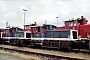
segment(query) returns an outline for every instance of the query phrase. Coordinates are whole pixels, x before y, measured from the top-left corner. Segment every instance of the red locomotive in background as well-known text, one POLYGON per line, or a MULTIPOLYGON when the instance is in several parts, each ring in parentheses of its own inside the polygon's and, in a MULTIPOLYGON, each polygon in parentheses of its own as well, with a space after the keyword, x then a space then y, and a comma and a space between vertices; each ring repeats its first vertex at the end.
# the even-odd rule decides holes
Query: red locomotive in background
POLYGON ((73 29, 78 31, 79 38, 80 36, 82 40, 83 39, 87 38, 87 34, 90 34, 90 24, 87 24, 88 20, 86 20, 86 17, 85 19, 82 15, 80 20, 80 18, 75 19, 77 20, 72 20, 64 21, 65 23, 64 22, 65 25, 61 27, 57 27, 56 30, 71 29, 73 29))

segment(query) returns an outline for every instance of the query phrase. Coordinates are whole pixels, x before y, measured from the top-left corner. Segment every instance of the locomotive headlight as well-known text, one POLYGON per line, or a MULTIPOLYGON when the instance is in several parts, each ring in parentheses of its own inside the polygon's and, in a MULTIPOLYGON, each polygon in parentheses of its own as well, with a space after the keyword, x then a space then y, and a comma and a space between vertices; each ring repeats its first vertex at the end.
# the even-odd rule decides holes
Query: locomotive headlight
POLYGON ((70 40, 70 34, 68 37, 68 40, 70 40))
POLYGON ((81 36, 78 36, 78 40, 81 40, 81 36))
POLYGON ((67 37, 70 38, 70 35, 67 37))
POLYGON ((90 35, 88 33, 87 38, 89 41, 90 39, 90 35))

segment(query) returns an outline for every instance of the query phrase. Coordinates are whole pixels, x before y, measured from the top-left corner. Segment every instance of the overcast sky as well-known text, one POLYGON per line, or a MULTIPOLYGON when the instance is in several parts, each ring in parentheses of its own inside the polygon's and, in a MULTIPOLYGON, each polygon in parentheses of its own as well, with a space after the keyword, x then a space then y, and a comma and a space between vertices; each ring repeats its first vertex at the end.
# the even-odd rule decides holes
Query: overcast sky
POLYGON ((18 26, 23 27, 24 21, 24 12, 23 9, 27 9, 29 11, 25 12, 26 16, 25 14, 25 24, 29 24, 35 22, 35 21, 40 24, 40 25, 45 23, 45 21, 46 19, 48 24, 52 24, 57 25, 57 21, 56 17, 58 16, 59 17, 58 21, 58 25, 61 26, 63 26, 63 21, 73 18, 80 18, 80 16, 84 16, 88 19, 86 20, 90 20, 90 14, 89 16, 90 12, 90 0, 0 0, 0 28, 5 28, 6 24, 7 21, 9 25, 12 26, 18 26))

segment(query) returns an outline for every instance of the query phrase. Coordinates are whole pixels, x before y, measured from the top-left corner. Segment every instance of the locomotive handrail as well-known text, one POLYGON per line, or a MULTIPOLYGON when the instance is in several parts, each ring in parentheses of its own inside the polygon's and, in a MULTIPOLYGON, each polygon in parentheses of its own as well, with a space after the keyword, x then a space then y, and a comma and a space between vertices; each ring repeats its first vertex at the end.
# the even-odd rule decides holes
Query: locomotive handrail
POLYGON ((32 38, 28 38, 20 37, 3 37, 3 39, 30 39, 32 38))
MULTIPOLYGON (((32 40, 61 40, 65 41, 66 40, 71 41, 71 39, 69 38, 29 38, 32 40)), ((79 39, 74 39, 77 40, 79 39)), ((74 41, 73 39, 72 41, 74 41)))

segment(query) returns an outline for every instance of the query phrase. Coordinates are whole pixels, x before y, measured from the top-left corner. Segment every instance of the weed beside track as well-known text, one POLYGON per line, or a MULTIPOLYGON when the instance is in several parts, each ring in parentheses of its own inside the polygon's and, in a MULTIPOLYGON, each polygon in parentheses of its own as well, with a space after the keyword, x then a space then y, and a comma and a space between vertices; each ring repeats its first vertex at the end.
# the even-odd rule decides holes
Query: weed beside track
POLYGON ((14 52, 18 52, 19 54, 23 54, 22 53, 26 55, 30 55, 31 57, 31 55, 40 57, 40 59, 44 59, 43 58, 47 60, 85 60, 83 59, 76 58, 63 56, 58 55, 60 56, 51 54, 47 53, 49 54, 45 53, 41 53, 37 51, 37 52, 28 51, 23 49, 24 48, 14 48, 14 45, 13 48, 0 47, 0 49, 4 49, 6 51, 14 52))

